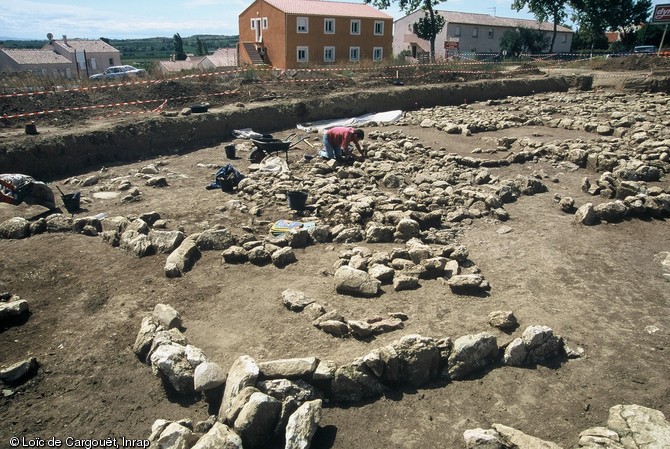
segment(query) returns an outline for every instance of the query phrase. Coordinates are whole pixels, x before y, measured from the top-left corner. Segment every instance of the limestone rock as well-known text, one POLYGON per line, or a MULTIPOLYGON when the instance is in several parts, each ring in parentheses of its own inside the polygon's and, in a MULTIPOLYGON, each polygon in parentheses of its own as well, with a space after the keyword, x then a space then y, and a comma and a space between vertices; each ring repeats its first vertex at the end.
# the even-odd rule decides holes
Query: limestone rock
POLYGON ((281 410, 281 402, 274 398, 263 393, 253 393, 240 412, 234 424, 234 428, 241 438, 245 449, 263 448, 275 429, 281 410))
POLYGON ((36 357, 30 357, 30 358, 20 361, 0 370, 0 381, 10 384, 25 380, 25 378, 34 374, 38 367, 38 363, 36 357))
POLYGON ((235 264, 240 264, 245 263, 249 260, 248 257, 248 252, 242 247, 234 245, 223 251, 222 255, 223 259, 226 263, 235 264))
POLYGON ((177 328, 182 328, 182 322, 181 315, 174 308, 167 304, 158 303, 160 304, 156 304, 152 313, 153 317, 166 329, 177 328))
POLYGON ((660 449, 670 447, 670 424, 667 420, 662 412, 641 406, 632 404, 634 405, 617 405, 610 408, 607 427, 620 435, 622 445, 627 448, 634 448, 643 447, 646 449, 660 449))
POLYGON ((179 277, 190 270, 200 256, 200 252, 196 244, 192 239, 188 238, 181 243, 179 247, 168 256, 164 270, 167 277, 179 277))
POLYGON ((488 316, 488 322, 492 327, 496 327, 504 331, 514 330, 518 325, 518 322, 516 317, 512 311, 493 311, 488 316))
POLYGON ((366 399, 379 397, 383 391, 383 386, 361 359, 340 367, 336 370, 331 383, 332 399, 337 402, 357 402, 366 399))
POLYGON ((282 268, 298 261, 291 247, 284 247, 274 252, 271 257, 273 264, 278 267, 282 268))
POLYGON ((184 394, 192 393, 194 388, 193 377, 194 371, 192 366, 189 362, 186 353, 186 347, 178 344, 171 343, 161 345, 154 351, 150 354, 150 362, 155 373, 164 379, 178 392, 184 394))
POLYGON ((218 387, 224 384, 227 376, 224 370, 217 364, 213 362, 207 362, 205 361, 197 366, 194 371, 194 387, 195 391, 207 391, 218 387))
POLYGON ((487 429, 477 428, 475 429, 468 429, 463 434, 466 445, 466 449, 507 449, 500 439, 500 435, 493 429, 487 429))
POLYGON ((231 367, 228 373, 224 394, 219 411, 219 419, 223 421, 229 419, 229 415, 233 401, 244 387, 256 385, 255 384, 259 374, 259 368, 254 359, 247 355, 243 355, 236 360, 231 367))
POLYGON ((285 443, 285 449, 309 449, 311 445, 311 441, 317 429, 322 417, 322 400, 315 400, 306 402, 299 407, 294 413, 290 415, 286 428, 285 443))
POLYGON ((303 311, 305 307, 315 302, 313 298, 308 297, 302 292, 295 290, 287 289, 282 292, 282 302, 285 307, 290 310, 295 312, 299 312, 303 311))
POLYGON ((377 295, 379 290, 380 281, 372 277, 367 273, 361 270, 357 270, 347 266, 342 266, 335 272, 335 284, 336 290, 340 293, 358 296, 364 296, 369 297, 377 295))
POLYGON ((0 223, 0 238, 9 239, 21 239, 26 238, 30 236, 30 222, 24 218, 20 217, 14 217, 0 223))
POLYGON ((224 229, 208 229, 199 234, 196 240, 196 244, 199 250, 203 251, 214 250, 224 250, 234 246, 237 242, 237 240, 228 229, 222 228, 224 229))
POLYGON ((447 282, 447 284, 454 293, 460 294, 479 293, 490 289, 490 286, 481 274, 463 274, 451 276, 447 282))
POLYGON ((520 449, 563 449, 554 443, 542 440, 528 435, 518 430, 499 424, 494 423, 492 426, 495 431, 499 434, 506 447, 512 447, 520 449))
POLYGON ((591 226, 597 224, 598 219, 595 213, 593 203, 586 203, 578 208, 575 214, 574 219, 574 223, 582 224, 587 226, 591 226))
POLYGON ((16 297, 12 297, 9 301, 5 302, 0 302, 0 323, 8 320, 14 319, 28 313, 29 309, 28 301, 16 297))
POLYGON ((308 378, 315 370, 319 362, 317 358, 313 357, 301 358, 284 359, 258 363, 260 377, 267 379, 275 379, 282 378, 287 379, 308 378))
POLYGON ((168 231, 154 230, 152 229, 149 233, 149 239, 156 252, 166 254, 173 252, 182 242, 185 238, 184 232, 178 231, 168 231))
POLYGON ((448 361, 449 367, 448 371, 451 378, 455 380, 462 379, 475 372, 495 362, 498 353, 497 340, 493 335, 486 333, 478 333, 480 334, 462 336, 454 341, 454 346, 448 361))
POLYGON ((217 422, 216 421, 206 434, 201 437, 198 441, 191 449, 243 449, 243 444, 241 439, 234 431, 224 424, 217 422))

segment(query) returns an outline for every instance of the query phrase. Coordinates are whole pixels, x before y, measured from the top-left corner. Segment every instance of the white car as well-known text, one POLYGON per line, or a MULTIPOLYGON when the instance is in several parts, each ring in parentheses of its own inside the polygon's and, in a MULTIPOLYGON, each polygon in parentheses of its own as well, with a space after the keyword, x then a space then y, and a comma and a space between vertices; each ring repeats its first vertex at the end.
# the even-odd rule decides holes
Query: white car
POLYGON ((111 66, 101 73, 90 76, 90 80, 117 79, 121 79, 131 77, 142 77, 146 75, 146 71, 143 69, 139 69, 129 65, 123 65, 119 66, 111 66))

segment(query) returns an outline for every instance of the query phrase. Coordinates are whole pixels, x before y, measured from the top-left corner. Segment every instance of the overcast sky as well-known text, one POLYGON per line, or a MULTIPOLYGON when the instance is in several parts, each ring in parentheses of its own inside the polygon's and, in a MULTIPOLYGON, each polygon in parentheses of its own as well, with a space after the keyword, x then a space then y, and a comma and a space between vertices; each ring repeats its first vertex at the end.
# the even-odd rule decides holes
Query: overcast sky
MULTIPOLYGON (((199 34, 238 35, 238 16, 253 0, 105 0, 101 1, 81 0, 1 0, 0 5, 0 39, 45 39, 48 32, 59 38, 65 35, 71 38, 105 38, 122 39, 152 37, 171 37, 177 32, 183 37, 199 34)), ((534 19, 529 12, 517 12, 511 9, 512 0, 448 0, 438 5, 437 9, 488 14, 504 17, 534 19)), ((396 19, 406 15, 395 7, 385 11, 396 19)), ((652 0, 654 4, 670 4, 670 0, 652 0)), ((352 4, 364 2, 351 0, 352 4)))

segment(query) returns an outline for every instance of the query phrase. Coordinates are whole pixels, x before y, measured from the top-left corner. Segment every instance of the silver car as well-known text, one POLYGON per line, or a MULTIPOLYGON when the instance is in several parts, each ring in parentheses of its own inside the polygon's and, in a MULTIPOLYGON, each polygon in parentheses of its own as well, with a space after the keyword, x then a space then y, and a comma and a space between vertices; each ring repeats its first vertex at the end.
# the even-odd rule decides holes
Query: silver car
POLYGON ((123 65, 119 66, 111 66, 101 73, 90 76, 90 80, 117 79, 121 79, 131 77, 142 77, 146 75, 146 71, 143 69, 139 69, 129 65, 123 65))

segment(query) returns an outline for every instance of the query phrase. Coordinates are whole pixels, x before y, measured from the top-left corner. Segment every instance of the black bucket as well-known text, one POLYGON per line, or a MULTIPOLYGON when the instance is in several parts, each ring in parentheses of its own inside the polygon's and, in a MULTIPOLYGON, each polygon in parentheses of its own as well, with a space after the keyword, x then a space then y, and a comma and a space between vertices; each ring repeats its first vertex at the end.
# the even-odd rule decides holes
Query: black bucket
POLYGON ((62 194, 62 198, 64 206, 69 213, 77 212, 80 208, 80 192, 69 194, 62 194))
POLYGON ((232 145, 226 145, 225 148, 225 153, 227 158, 230 159, 235 159, 236 153, 236 148, 234 144, 230 144, 232 145))
POLYGON ((300 211, 305 209, 306 202, 308 197, 308 193, 303 191, 288 191, 287 193, 288 203, 289 207, 294 210, 300 211))

